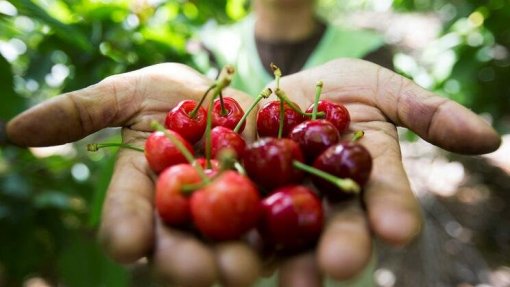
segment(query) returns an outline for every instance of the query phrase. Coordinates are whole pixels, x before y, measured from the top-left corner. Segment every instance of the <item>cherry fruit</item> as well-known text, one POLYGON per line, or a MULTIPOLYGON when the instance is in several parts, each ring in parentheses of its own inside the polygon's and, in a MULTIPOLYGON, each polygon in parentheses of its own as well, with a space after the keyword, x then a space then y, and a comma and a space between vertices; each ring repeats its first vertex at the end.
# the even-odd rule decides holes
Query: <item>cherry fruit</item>
POLYGON ((324 215, 320 199, 307 187, 299 185, 292 185, 283 187, 276 190, 270 195, 261 201, 262 211, 261 220, 258 229, 261 236, 277 249, 292 250, 296 250, 307 247, 318 239, 323 227, 324 215))
POLYGON ((191 197, 191 212, 195 225, 202 234, 207 237, 214 240, 230 240, 237 239, 246 232, 255 227, 258 222, 260 214, 260 196, 253 182, 247 177, 239 174, 233 171, 226 171, 211 183, 202 189, 195 191, 191 197))
MULTIPOLYGON (((325 150, 314 162, 313 166, 318 169, 331 174, 340 178, 348 178, 353 180, 361 187, 365 185, 368 180, 372 167, 372 157, 366 148, 356 142, 346 141, 337 144, 325 150)), ((313 182, 321 192, 325 194, 331 200, 337 201, 350 198, 353 193, 346 193, 331 183, 315 176, 312 178, 313 182)))
MULTIPOLYGON (((186 163, 187 159, 172 142, 162 131, 157 131, 150 134, 145 143, 144 153, 149 165, 154 172, 158 173, 162 171, 166 168, 181 163, 186 163)), ((176 132, 171 130, 166 131, 177 140, 193 155, 193 148, 187 141, 176 132)))
POLYGON ((191 214, 189 200, 188 196, 183 191, 183 186, 189 184, 195 184, 200 183, 201 178, 193 166, 186 164, 178 164, 164 170, 159 176, 156 183, 155 202, 156 208, 161 219, 166 223, 175 226, 181 226, 187 223, 191 222, 191 214))
MULTIPOLYGON (((280 101, 271 101, 263 106, 258 112, 256 122, 257 126, 257 130, 259 137, 277 137, 279 128, 280 118, 280 101)), ((288 104, 284 104, 284 122, 282 134, 283 137, 287 137, 287 136, 294 127, 305 120, 304 116, 299 113, 291 108, 288 104)))
POLYGON ((303 162, 303 156, 297 143, 289 139, 263 138, 249 145, 244 154, 243 160, 244 166, 249 177, 264 188, 271 189, 293 183, 299 182, 303 177, 303 172, 294 168, 293 163, 294 160, 303 162))
POLYGON ((339 141, 340 137, 339 133, 335 126, 330 122, 326 120, 308 120, 310 121, 305 121, 294 127, 288 137, 298 143, 305 157, 307 162, 312 162, 325 150, 339 141))
MULTIPOLYGON (((220 126, 228 128, 233 130, 242 118, 244 114, 243 110, 239 103, 235 99, 228 97, 223 97, 223 106, 225 110, 222 110, 221 101, 220 99, 216 99, 213 104, 212 115, 212 127, 220 126)), ((243 122, 238 132, 241 134, 245 127, 245 122, 243 122)))
POLYGON ((198 104, 195 100, 183 100, 171 110, 167 114, 165 121, 165 127, 178 133, 192 144, 195 143, 201 139, 206 127, 206 118, 207 112, 203 107, 199 107, 194 115, 191 114, 196 108, 198 104))
POLYGON ((215 126, 211 131, 211 154, 212 158, 217 158, 223 149, 230 149, 235 152, 237 158, 241 158, 245 152, 246 144, 245 140, 243 139, 241 135, 228 128, 221 126, 215 126))
MULTIPOLYGON (((350 117, 349 113, 347 109, 344 105, 336 103, 326 100, 320 100, 318 103, 318 112, 324 112, 324 118, 332 123, 337 129, 340 134, 344 132, 348 129, 350 122, 350 117)), ((306 113, 312 113, 314 105, 311 105, 306 111, 306 113)))

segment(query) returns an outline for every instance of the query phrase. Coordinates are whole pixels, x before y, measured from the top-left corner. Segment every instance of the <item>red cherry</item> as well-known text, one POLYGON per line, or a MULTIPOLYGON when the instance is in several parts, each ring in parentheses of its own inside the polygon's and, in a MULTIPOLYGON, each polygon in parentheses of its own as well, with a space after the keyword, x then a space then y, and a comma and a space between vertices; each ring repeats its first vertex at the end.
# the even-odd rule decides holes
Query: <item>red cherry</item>
MULTIPOLYGON (((350 122, 350 117, 349 113, 347 109, 344 105, 336 103, 326 100, 320 100, 318 104, 318 112, 324 112, 325 116, 324 118, 332 123, 338 130, 340 134, 344 132, 348 129, 350 122)), ((313 103, 306 111, 306 113, 313 113, 313 103)))
POLYGON ((178 133, 188 141, 193 144, 200 140, 205 130, 206 126, 206 118, 207 114, 206 110, 202 107, 198 108, 196 115, 192 118, 189 114, 194 110, 198 103, 193 100, 182 100, 178 105, 168 112, 165 121, 165 127, 178 133))
POLYGON ((201 179, 195 168, 188 164, 178 164, 164 170, 159 176, 156 183, 155 202, 156 208, 160 217, 165 223, 176 226, 180 226, 190 222, 191 220, 191 214, 189 200, 187 196, 182 191, 183 185, 200 183, 201 179))
POLYGON ((211 159, 211 168, 208 168, 207 165, 207 161, 205 158, 201 157, 200 158, 196 158, 194 162, 194 165, 197 165, 203 168, 204 169, 204 173, 210 178, 214 177, 220 170, 220 165, 218 161, 214 159, 211 159))
MULTIPOLYGON (((229 97, 224 97, 223 100, 225 109, 227 113, 224 115, 222 114, 221 105, 220 99, 216 99, 213 104, 212 115, 212 127, 222 126, 233 130, 239 122, 243 116, 244 112, 242 108, 238 102, 234 99, 229 97)), ((238 130, 241 134, 245 127, 245 121, 238 130)))
POLYGON ((255 186, 248 178, 233 171, 227 171, 222 174, 210 184, 203 188, 194 192, 191 197, 191 209, 193 220, 196 226, 203 235, 214 240, 230 240, 237 239, 246 232, 255 227, 258 221, 260 214, 260 197, 255 186))
POLYGON ((246 150, 243 159, 244 166, 249 177, 257 183, 268 189, 272 189, 292 183, 298 183, 303 177, 303 172, 294 168, 293 165, 294 160, 303 162, 303 156, 297 143, 289 139, 263 138, 251 144, 246 150))
MULTIPOLYGON (((152 170, 157 173, 161 172, 166 168, 181 163, 186 163, 187 161, 183 154, 179 150, 165 135, 163 132, 157 131, 150 134, 145 143, 145 156, 152 170)), ((172 134, 176 139, 183 143, 183 144, 190 153, 193 154, 193 150, 191 145, 177 133, 171 130, 167 131, 172 134)))
POLYGON ((311 120, 309 121, 305 121, 296 126, 289 135, 290 139, 291 139, 298 143, 308 163, 309 162, 313 162, 317 156, 329 147, 337 143, 340 139, 339 132, 332 123, 326 120, 311 120))
MULTIPOLYGON (((280 101, 273 101, 264 105, 259 111, 257 115, 257 130, 259 137, 277 137, 279 128, 280 116, 280 101)), ((297 125, 305 120, 304 116, 297 112, 292 109, 289 105, 285 104, 284 107, 284 124, 282 134, 283 137, 287 137, 290 131, 297 125)))
POLYGON ((228 128, 220 126, 216 126, 211 131, 211 156, 216 159, 222 149, 231 149, 237 154, 237 158, 241 158, 243 155, 246 147, 246 143, 242 136, 228 128))
MULTIPOLYGON (((372 167, 372 157, 366 148, 359 144, 354 142, 342 142, 325 150, 315 161, 313 165, 314 167, 324 171, 340 178, 349 178, 353 180, 362 187, 365 185, 368 180, 372 167)), ((312 178, 313 182, 321 192, 325 194, 330 199, 336 201, 346 199, 351 197, 352 193, 346 193, 330 183, 324 180, 314 176, 312 178)))
POLYGON ((294 250, 306 247, 316 242, 322 230, 324 217, 321 201, 310 189, 304 186, 295 185, 280 188, 262 201, 262 212, 260 224, 258 229, 262 237, 278 249, 294 250))

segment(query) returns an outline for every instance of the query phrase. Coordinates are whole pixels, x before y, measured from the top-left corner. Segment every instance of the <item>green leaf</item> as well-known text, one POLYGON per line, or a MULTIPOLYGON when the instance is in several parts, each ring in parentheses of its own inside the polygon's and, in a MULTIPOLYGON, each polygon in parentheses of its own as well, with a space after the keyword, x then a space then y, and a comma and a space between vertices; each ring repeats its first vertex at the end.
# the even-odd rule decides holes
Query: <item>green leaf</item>
POLYGON ((26 100, 20 96, 15 93, 14 88, 14 82, 13 75, 10 64, 7 61, 7 60, 0 55, 0 86, 1 96, 0 96, 2 103, 0 106, 0 119, 5 120, 9 120, 17 114, 25 109, 26 105, 26 100))
POLYGON ((51 27, 58 36, 67 42, 82 50, 88 52, 92 51, 93 48, 86 36, 72 26, 63 23, 56 19, 50 15, 43 9, 30 0, 15 0, 10 2, 12 2, 18 10, 20 14, 25 15, 29 17, 37 19, 51 27))

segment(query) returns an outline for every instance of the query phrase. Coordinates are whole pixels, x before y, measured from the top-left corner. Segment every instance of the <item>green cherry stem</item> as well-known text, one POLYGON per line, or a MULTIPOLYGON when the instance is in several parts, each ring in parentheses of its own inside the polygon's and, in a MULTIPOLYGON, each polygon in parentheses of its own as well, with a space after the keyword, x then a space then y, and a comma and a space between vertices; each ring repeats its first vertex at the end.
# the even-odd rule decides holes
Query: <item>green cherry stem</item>
POLYGON ((353 135, 351 140, 352 142, 356 142, 360 140, 364 135, 365 134, 364 131, 360 130, 356 131, 355 131, 353 135))
POLYGON ((87 151, 91 152, 95 152, 99 150, 100 149, 108 147, 116 147, 125 148, 141 152, 144 152, 144 149, 139 147, 133 146, 129 144, 119 143, 94 143, 92 144, 87 144, 87 151))
MULTIPOLYGON (((296 104, 291 101, 283 90, 279 89, 280 90, 276 90, 275 93, 279 99, 283 100, 287 105, 302 116, 311 117, 313 116, 313 113, 306 113, 302 111, 301 110, 297 104, 296 104)), ((317 117, 321 117, 325 116, 325 113, 323 112, 317 112, 316 115, 317 117)))
POLYGON ((261 100, 267 98, 271 95, 272 91, 270 88, 266 88, 258 95, 252 104, 235 127, 233 131, 237 133, 238 133, 243 124, 246 120, 249 115, 252 111, 258 104, 261 100))
POLYGON ((339 178, 321 170, 305 164, 301 162, 294 160, 293 165, 294 167, 301 170, 319 177, 323 179, 328 181, 336 186, 346 192, 358 194, 360 191, 360 186, 356 182, 351 179, 345 178, 347 179, 339 178))
POLYGON ((284 123, 285 119, 284 102, 280 97, 280 102, 279 119, 278 139, 282 138, 284 123))
POLYGON ((175 138, 175 136, 170 133, 160 124, 156 121, 154 119, 151 123, 151 128, 158 131, 163 132, 165 135, 176 147, 183 155, 189 163, 191 165, 195 167, 199 175, 205 183, 206 182, 210 182, 209 178, 206 175, 202 167, 198 165, 193 164, 195 160, 193 156, 183 144, 182 142, 175 138))
POLYGON ((199 103, 197 105, 189 114, 190 118, 195 118, 197 113, 199 109, 202 105, 210 91, 214 89, 217 85, 217 83, 214 83, 214 84, 210 86, 202 96, 199 103))
POLYGON ((322 81, 318 81, 316 85, 316 92, 315 96, 313 109, 312 114, 312 120, 316 120, 317 116, 318 108, 318 104, 323 86, 323 82, 322 81))
POLYGON ((248 175, 247 174, 247 173, 244 167, 237 161, 234 164, 234 168, 236 169, 238 173, 244 176, 248 175))
POLYGON ((222 116, 226 116, 228 113, 228 112, 225 107, 224 103, 223 96, 222 92, 220 92, 219 97, 220 101, 221 113, 222 116))

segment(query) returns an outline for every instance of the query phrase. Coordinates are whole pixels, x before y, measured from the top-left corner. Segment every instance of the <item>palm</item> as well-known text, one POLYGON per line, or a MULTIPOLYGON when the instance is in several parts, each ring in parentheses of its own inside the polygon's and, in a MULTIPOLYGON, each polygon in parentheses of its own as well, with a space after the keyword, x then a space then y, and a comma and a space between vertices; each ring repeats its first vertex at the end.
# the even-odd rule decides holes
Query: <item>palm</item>
MULTIPOLYGON (((347 208, 332 208, 329 221, 316 250, 316 257, 307 255, 286 261, 280 270, 282 286, 294 286, 293 281, 303 277, 320 282, 320 272, 338 279, 349 278, 364 267, 371 255, 371 232, 393 244, 405 244, 420 230, 419 209, 410 189, 401 161, 395 124, 407 126, 432 142, 451 150, 472 153, 489 151, 498 146, 499 139, 492 129, 475 116, 459 106, 430 94, 390 72, 361 61, 340 60, 310 71, 301 73, 282 79, 282 86, 293 100, 303 107, 310 105, 315 81, 324 80, 324 97, 346 104, 351 114, 353 130, 364 130, 366 134, 361 143, 367 147, 374 158, 373 171, 363 198, 367 207, 366 215, 356 203, 347 208), (460 129, 474 140, 460 143, 460 129)), ((227 243, 217 246, 208 246, 188 234, 167 228, 154 218, 153 201, 154 181, 143 154, 128 149, 120 152, 104 206, 100 234, 107 251, 118 261, 131 262, 152 253, 155 267, 174 282, 188 286, 205 286, 219 278, 226 285, 247 285, 258 276, 259 263, 252 249, 241 243, 227 243)), ((167 111, 184 98, 198 99, 211 83, 190 68, 176 64, 163 64, 110 78, 94 86, 53 99, 24 113, 9 123, 7 127, 8 137, 15 143, 27 146, 42 146, 74 141, 108 126, 122 126, 123 141, 141 146, 150 131, 150 121, 156 119, 162 122, 167 111)), ((250 97, 229 89, 228 94, 236 97, 245 109, 251 101, 250 97)), ((248 122, 243 136, 251 140, 256 136, 253 117, 248 122)))

